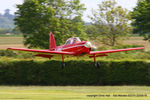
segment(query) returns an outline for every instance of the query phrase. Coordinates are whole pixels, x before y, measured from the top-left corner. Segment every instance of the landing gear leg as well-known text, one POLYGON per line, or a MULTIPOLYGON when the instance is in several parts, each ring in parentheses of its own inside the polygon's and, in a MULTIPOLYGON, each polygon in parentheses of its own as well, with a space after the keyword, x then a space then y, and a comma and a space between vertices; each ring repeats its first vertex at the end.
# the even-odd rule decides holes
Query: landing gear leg
POLYGON ((61 66, 63 70, 65 66, 64 59, 64 55, 62 55, 62 63, 61 66))
POLYGON ((96 62, 96 55, 94 55, 94 63, 96 68, 99 68, 100 67, 100 63, 96 62))

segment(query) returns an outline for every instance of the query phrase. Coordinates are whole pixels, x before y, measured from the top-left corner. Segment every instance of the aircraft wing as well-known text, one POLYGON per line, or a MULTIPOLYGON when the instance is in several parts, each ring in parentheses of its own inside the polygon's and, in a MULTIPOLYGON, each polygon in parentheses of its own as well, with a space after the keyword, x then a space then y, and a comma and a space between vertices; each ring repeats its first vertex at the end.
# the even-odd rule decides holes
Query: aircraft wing
POLYGON ((54 54, 59 55, 74 55, 74 52, 68 52, 60 51, 56 51, 42 50, 29 49, 19 48, 8 48, 8 50, 24 51, 31 52, 32 52, 40 54, 49 54, 56 55, 54 54))
POLYGON ((98 51, 93 51, 88 54, 90 55, 94 55, 103 54, 110 53, 119 52, 128 51, 137 50, 144 49, 144 47, 139 47, 135 48, 131 48, 123 49, 112 50, 98 51))

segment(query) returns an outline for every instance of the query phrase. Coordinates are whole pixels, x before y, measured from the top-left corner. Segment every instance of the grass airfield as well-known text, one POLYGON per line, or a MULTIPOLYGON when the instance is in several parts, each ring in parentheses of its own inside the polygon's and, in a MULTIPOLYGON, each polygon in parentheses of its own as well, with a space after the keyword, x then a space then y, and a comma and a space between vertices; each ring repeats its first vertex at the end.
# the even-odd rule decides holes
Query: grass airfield
POLYGON ((0 86, 0 100, 150 100, 150 87, 146 86, 0 86))

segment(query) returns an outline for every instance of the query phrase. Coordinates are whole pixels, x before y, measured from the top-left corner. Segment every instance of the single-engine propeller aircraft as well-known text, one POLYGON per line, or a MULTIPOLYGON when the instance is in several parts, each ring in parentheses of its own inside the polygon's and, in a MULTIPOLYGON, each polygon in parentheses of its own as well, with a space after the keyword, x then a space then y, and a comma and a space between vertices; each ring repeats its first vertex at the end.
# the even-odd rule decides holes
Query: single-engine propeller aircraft
POLYGON ((62 60, 62 65, 61 65, 63 69, 65 66, 64 59, 65 57, 74 56, 83 56, 85 55, 89 57, 89 58, 93 58, 95 63, 95 66, 98 67, 100 66, 99 63, 96 62, 96 57, 108 56, 106 55, 109 53, 119 52, 126 51, 137 50, 144 49, 144 47, 131 48, 123 49, 112 50, 98 51, 91 51, 93 47, 94 48, 95 48, 90 42, 86 41, 82 41, 77 37, 69 38, 64 45, 58 46, 56 46, 54 35, 53 35, 51 31, 49 37, 49 49, 47 50, 38 50, 32 49, 16 48, 8 48, 8 50, 13 50, 24 51, 33 52, 37 54, 35 56, 43 57, 47 58, 51 59, 50 58, 60 55, 62 60))

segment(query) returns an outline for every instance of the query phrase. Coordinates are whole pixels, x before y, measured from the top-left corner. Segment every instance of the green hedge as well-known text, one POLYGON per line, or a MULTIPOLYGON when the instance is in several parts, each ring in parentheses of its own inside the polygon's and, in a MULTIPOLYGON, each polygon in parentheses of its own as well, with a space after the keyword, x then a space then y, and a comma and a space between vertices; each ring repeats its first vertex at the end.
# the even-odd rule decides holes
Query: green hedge
POLYGON ((60 64, 62 63, 58 61, 34 61, 30 60, 32 61, 10 61, 4 62, 0 61, 0 85, 150 85, 150 64, 149 62, 141 61, 101 61, 101 66, 99 69, 95 68, 93 62, 89 61, 70 61, 66 62, 66 66, 65 69, 61 69, 60 64))

